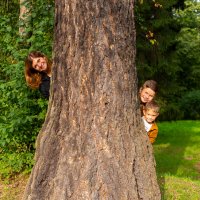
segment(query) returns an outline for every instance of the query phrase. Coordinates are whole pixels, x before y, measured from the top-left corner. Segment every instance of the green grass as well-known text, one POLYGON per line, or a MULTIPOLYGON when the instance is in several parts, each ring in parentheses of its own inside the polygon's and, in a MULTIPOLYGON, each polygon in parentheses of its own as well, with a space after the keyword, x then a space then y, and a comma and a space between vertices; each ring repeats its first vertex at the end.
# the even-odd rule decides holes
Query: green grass
MULTIPOLYGON (((200 200, 200 121, 179 121, 175 122, 166 122, 158 123, 159 131, 158 137, 156 141, 153 146, 157 165, 156 168, 158 180, 162 195, 162 200, 200 200)), ((8 183, 4 182, 0 180, 0 199, 5 200, 21 200, 27 180, 28 180, 28 175, 19 174, 19 175, 15 177, 8 183)), ((5 169, 5 161, 0 170, 4 169, 4 174, 11 172, 7 165, 5 169)), ((2 165, 3 158, 0 157, 1 163, 2 165)), ((12 161, 12 157, 8 157, 11 162, 12 161)), ((17 169, 21 166, 20 164, 17 169)))
POLYGON ((157 165, 156 167, 158 179, 162 195, 162 200, 200 200, 200 121, 179 121, 175 122, 164 122, 158 123, 159 131, 158 137, 154 145, 154 153, 157 165))

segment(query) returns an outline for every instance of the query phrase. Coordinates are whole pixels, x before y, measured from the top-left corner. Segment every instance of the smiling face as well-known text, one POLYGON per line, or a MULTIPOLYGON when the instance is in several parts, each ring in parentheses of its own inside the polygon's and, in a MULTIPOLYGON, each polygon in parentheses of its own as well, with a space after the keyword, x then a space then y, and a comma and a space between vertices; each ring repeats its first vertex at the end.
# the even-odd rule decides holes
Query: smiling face
POLYGON ((40 72, 48 70, 47 69, 47 61, 45 57, 38 57, 36 58, 32 58, 32 66, 35 70, 40 72))
POLYGON ((146 109, 143 110, 144 118, 147 122, 151 124, 152 123, 153 123, 159 114, 159 112, 158 114, 155 110, 151 109, 144 110, 146 109))
POLYGON ((155 95, 155 91, 154 91, 150 88, 143 88, 140 93, 140 98, 142 103, 146 103, 152 101, 152 99, 153 99, 155 95))

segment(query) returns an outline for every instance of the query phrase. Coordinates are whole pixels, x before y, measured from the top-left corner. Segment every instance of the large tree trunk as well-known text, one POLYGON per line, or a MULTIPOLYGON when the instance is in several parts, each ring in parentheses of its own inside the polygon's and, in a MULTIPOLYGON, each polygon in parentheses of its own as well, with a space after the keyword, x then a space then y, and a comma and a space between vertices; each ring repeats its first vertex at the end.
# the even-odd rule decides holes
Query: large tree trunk
POLYGON ((23 199, 34 200, 136 200, 160 199, 160 193, 156 178, 154 158, 152 152, 152 147, 144 130, 140 115, 137 91, 137 77, 135 63, 135 49, 134 2, 126 0, 122 1, 100 0, 56 0, 54 60, 51 94, 47 116, 43 127, 38 136, 35 157, 36 161, 23 199))

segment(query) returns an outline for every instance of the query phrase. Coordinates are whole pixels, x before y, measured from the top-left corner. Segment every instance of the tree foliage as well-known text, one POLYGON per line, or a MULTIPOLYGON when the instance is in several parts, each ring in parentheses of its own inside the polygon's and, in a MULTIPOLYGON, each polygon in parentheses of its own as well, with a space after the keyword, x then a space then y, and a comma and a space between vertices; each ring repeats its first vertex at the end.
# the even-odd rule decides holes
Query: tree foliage
POLYGON ((137 65, 139 81, 140 84, 147 79, 155 79, 159 85, 159 90, 158 99, 161 105, 161 114, 159 117, 160 120, 169 120, 184 119, 184 111, 180 106, 180 101, 188 90, 196 90, 199 86, 199 72, 200 66, 198 53, 199 51, 199 33, 198 35, 199 27, 199 2, 195 1, 180 1, 175 0, 171 1, 144 1, 142 5, 138 3, 136 13, 137 35, 137 65))
POLYGON ((200 88, 200 59, 199 55, 200 49, 200 34, 199 36, 200 30, 200 3, 195 1, 187 1, 185 10, 177 12, 177 20, 182 26, 183 27, 180 32, 177 38, 178 43, 177 48, 177 52, 180 62, 181 70, 179 76, 179 80, 181 85, 183 85, 186 89, 187 90, 195 90, 200 88))

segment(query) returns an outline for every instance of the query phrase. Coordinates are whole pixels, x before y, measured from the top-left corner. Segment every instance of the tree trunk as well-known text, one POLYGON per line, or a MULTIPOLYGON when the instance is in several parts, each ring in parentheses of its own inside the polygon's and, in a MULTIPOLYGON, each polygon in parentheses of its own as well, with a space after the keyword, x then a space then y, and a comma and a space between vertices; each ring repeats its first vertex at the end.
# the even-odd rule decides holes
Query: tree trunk
POLYGON ((144 130, 140 114, 137 90, 137 77, 135 63, 135 41, 134 12, 134 1, 88 0, 56 0, 54 51, 53 61, 54 61, 50 101, 46 119, 37 139, 35 162, 23 199, 32 200, 118 200, 160 199, 160 193, 156 178, 155 164, 151 145, 144 130))
POLYGON ((28 33, 27 29, 30 25, 30 19, 31 15, 30 11, 31 6, 30 5, 30 1, 28 0, 20 0, 19 3, 20 7, 19 24, 19 34, 22 39, 26 38, 27 37, 29 33, 28 33))

